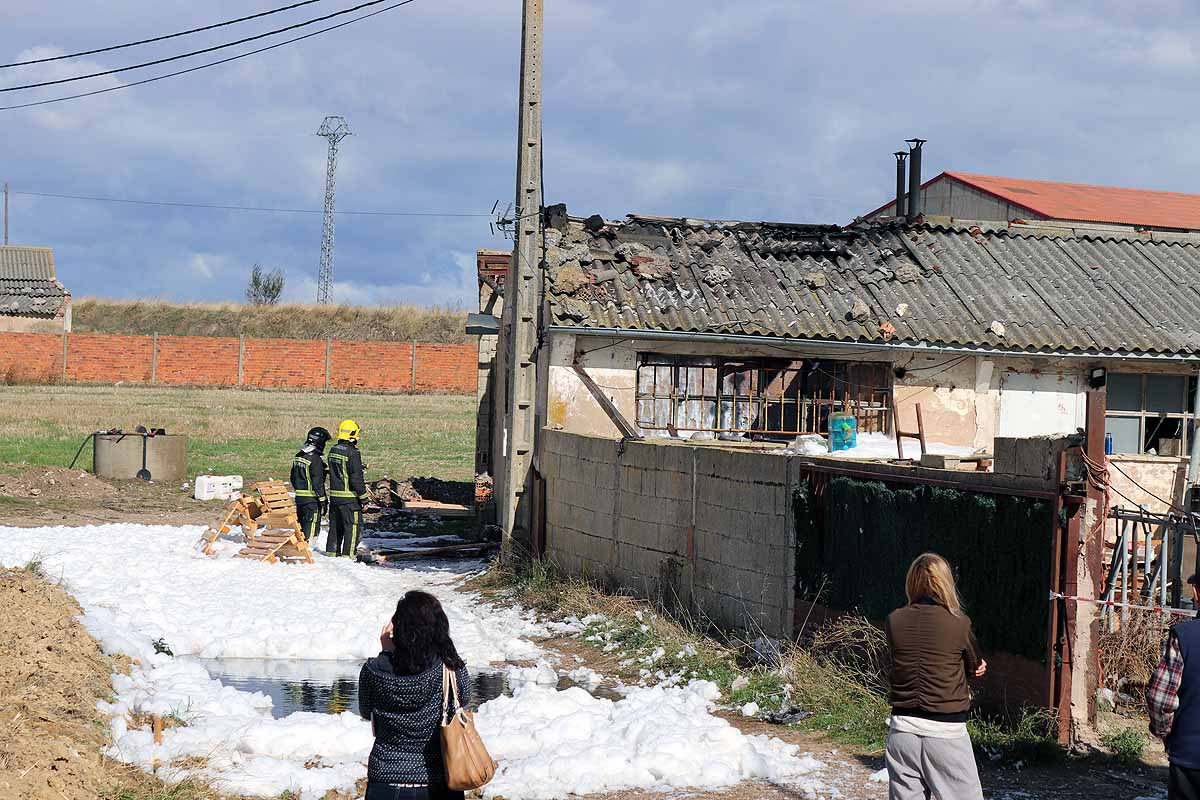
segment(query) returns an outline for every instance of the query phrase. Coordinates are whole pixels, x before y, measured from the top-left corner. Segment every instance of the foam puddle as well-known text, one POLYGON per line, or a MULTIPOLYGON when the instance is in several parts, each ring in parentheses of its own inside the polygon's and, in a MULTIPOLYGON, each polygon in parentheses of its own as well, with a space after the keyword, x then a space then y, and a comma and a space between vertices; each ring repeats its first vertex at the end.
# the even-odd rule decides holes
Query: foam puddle
MULTIPOLYGON (((296 712, 339 714, 346 711, 357 713, 357 690, 361 661, 328 661, 281 659, 200 658, 182 657, 179 659, 200 665, 215 679, 224 685, 244 692, 265 694, 272 702, 270 713, 277 720, 296 712)), ((472 709, 501 696, 511 696, 515 686, 522 682, 512 680, 503 668, 469 668, 472 681, 472 709)), ((563 690, 578 686, 585 689, 593 696, 608 699, 618 699, 620 695, 608 689, 580 684, 565 676, 560 676, 556 689, 563 690)))

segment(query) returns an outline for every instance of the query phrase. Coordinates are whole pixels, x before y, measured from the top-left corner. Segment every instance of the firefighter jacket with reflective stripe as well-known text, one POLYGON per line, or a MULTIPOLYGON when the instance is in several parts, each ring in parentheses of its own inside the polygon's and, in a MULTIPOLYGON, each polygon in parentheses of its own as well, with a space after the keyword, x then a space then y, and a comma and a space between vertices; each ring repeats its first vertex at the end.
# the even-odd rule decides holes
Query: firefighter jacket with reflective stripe
POLYGON ((307 445, 296 454, 292 463, 290 481, 295 492, 297 506, 326 500, 326 466, 315 446, 307 445))
POLYGON ((354 444, 346 441, 339 441, 330 451, 328 456, 329 472, 329 494, 331 503, 336 504, 356 502, 365 502, 369 499, 366 489, 360 452, 354 444))

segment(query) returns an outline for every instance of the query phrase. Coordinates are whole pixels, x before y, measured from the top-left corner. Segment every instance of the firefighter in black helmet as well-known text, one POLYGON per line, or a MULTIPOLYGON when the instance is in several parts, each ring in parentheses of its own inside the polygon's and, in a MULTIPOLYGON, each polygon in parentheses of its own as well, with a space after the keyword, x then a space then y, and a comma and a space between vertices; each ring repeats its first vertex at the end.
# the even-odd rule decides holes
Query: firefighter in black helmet
POLYGON ((331 436, 322 426, 309 429, 305 444, 293 458, 290 481, 294 490, 298 519, 306 540, 312 542, 319 532, 321 519, 327 510, 328 502, 326 487, 326 465, 322 457, 331 436))
POLYGON ((339 555, 354 558, 361 535, 361 520, 363 504, 369 499, 366 489, 361 456, 357 446, 360 432, 359 427, 355 421, 348 419, 339 424, 337 442, 329 453, 329 491, 331 507, 329 536, 326 545, 326 552, 333 557, 339 555))

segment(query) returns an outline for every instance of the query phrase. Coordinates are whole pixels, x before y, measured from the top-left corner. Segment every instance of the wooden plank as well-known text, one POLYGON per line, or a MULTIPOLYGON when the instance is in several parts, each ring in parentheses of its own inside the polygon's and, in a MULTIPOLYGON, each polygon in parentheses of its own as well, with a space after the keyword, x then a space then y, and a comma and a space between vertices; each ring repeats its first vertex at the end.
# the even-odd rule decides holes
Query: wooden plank
POLYGON ((437 501, 421 500, 419 501, 405 501, 403 507, 406 510, 451 518, 468 517, 474 516, 474 509, 463 505, 442 503, 437 501))

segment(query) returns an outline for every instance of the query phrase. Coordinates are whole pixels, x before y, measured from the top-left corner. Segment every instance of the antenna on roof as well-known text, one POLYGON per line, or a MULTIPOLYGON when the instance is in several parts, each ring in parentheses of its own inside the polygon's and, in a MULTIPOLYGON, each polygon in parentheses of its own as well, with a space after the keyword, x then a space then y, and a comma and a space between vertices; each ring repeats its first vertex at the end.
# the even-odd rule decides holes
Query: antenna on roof
POLYGON ((490 231, 494 236, 498 230, 504 235, 506 239, 515 240, 515 219, 513 213, 513 204, 509 203, 502 212, 496 212, 499 205, 499 199, 494 204, 491 212, 495 217, 489 224, 490 231))

